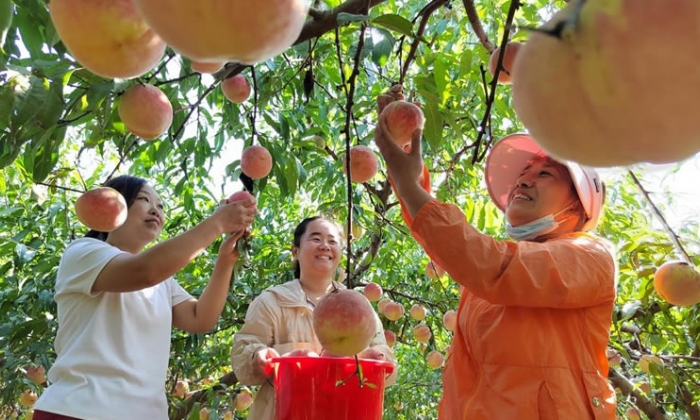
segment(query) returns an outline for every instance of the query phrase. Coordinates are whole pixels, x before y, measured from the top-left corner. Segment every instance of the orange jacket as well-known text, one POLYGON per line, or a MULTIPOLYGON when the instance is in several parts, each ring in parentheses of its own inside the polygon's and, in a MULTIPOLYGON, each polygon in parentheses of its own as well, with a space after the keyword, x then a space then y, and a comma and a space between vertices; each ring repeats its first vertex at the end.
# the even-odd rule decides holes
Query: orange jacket
POLYGON ((499 241, 480 233, 466 222, 464 213, 456 206, 432 200, 419 210, 411 224, 411 232, 431 258, 465 288, 459 305, 457 326, 443 373, 443 395, 439 405, 439 420, 615 419, 616 405, 615 392, 607 379, 608 365, 606 354, 616 289, 616 266, 613 254, 606 241, 582 232, 563 236, 543 243, 499 241))

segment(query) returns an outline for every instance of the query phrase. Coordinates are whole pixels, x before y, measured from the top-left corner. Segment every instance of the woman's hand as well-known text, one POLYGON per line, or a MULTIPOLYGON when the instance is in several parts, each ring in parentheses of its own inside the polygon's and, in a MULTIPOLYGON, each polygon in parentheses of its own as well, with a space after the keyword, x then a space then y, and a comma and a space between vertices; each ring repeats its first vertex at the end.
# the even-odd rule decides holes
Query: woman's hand
POLYGON ((423 163, 421 155, 421 142, 422 130, 418 129, 414 132, 412 140, 406 151, 400 147, 395 143, 387 129, 385 120, 381 116, 379 122, 375 130, 375 142, 386 163, 389 174, 397 189, 399 194, 402 195, 402 189, 408 186, 416 186, 420 177, 423 172, 423 163))
POLYGON ((242 230, 237 231, 233 232, 224 239, 219 248, 218 256, 218 260, 223 263, 234 265, 240 256, 238 249, 237 242, 248 231, 242 230))
POLYGON ((262 376, 269 377, 272 372, 272 364, 271 359, 273 358, 280 357, 279 353, 273 348, 265 348, 255 353, 253 359, 253 366, 254 370, 258 372, 262 376))
POLYGON ((254 198, 248 200, 241 200, 229 203, 224 200, 221 201, 219 206, 211 217, 217 219, 223 233, 228 233, 240 231, 244 231, 249 228, 254 220, 255 216, 258 212, 254 198))

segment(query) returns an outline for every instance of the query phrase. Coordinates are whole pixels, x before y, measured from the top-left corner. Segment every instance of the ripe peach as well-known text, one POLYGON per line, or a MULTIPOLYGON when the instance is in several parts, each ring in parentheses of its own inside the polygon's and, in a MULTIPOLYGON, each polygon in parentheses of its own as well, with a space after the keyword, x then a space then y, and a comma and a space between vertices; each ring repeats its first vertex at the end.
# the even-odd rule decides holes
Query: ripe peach
POLYGON ((268 150, 262 146, 258 145, 253 145, 243 150, 241 158, 241 166, 242 172, 252 179, 258 179, 263 178, 269 174, 272 168, 272 157, 268 150))
POLYGON ((426 264, 425 268, 425 272, 428 278, 432 279, 436 279, 440 277, 445 274, 445 270, 441 267, 431 260, 426 264))
POLYGON ((276 0, 258 0, 253 2, 246 0, 209 0, 205 2, 180 0, 134 0, 135 5, 149 24, 174 50, 195 61, 232 61, 252 65, 278 55, 287 49, 296 41, 304 25, 310 5, 307 0, 289 0, 281 2, 276 0))
POLYGON ((127 89, 119 100, 118 109, 118 113, 121 120, 129 131, 135 135, 147 140, 155 139, 164 133, 170 128, 173 118, 173 108, 168 98, 161 90, 154 86, 149 84, 136 84, 127 89))
POLYGON ((414 304, 410 309, 409 311, 409 315, 415 320, 420 321, 426 318, 427 312, 426 308, 423 306, 418 304, 414 304))
POLYGON ((659 369, 664 367, 664 363, 662 359, 657 356, 649 354, 645 354, 640 357, 638 362, 639 368, 647 374, 651 374, 652 372, 650 365, 656 365, 659 369))
MULTIPOLYGON (((358 183, 367 182, 375 176, 378 170, 378 160, 373 150, 366 146, 359 145, 351 148, 350 151, 350 158, 351 180, 358 183)), ((347 175, 347 164, 344 154, 342 159, 343 165, 343 173, 347 175)))
POLYGON ((700 302, 700 274, 695 267, 684 261, 668 261, 660 266, 655 273, 653 285, 657 293, 666 301, 674 305, 681 306, 691 306, 700 302))
POLYGON ((442 366, 444 362, 444 357, 441 353, 436 350, 432 350, 426 357, 426 361, 428 365, 429 366, 434 369, 439 369, 437 368, 443 367, 442 366))
POLYGON ((224 62, 205 62, 191 61, 191 69, 199 73, 213 74, 217 72, 223 68, 225 64, 224 62))
POLYGON ((451 331, 455 331, 457 319, 457 312, 453 310, 449 310, 444 313, 443 319, 443 323, 446 329, 450 330, 451 331))
POLYGON ((225 411, 223 415, 223 420, 234 420, 234 417, 232 412, 230 411, 225 411))
POLYGON ((226 203, 230 203, 238 201, 254 199, 254 196, 249 193, 246 191, 238 191, 231 195, 226 201, 226 203))
POLYGON ((165 52, 166 44, 144 21, 131 0, 51 0, 48 5, 49 11, 55 30, 70 53, 79 63, 93 73, 108 78, 120 78, 127 79, 141 76, 155 67, 165 52))
POLYGON ((366 298, 371 302, 376 302, 380 300, 383 293, 382 287, 376 283, 372 282, 365 286, 363 293, 366 298))
POLYGON ((396 144, 403 147, 409 144, 416 129, 423 128, 425 120, 422 110, 416 105, 412 103, 404 101, 395 101, 386 105, 379 116, 379 122, 385 124, 387 130, 396 144))
POLYGON ((334 355, 343 356, 353 356, 368 347, 377 331, 376 315, 369 301, 360 293, 354 290, 344 289, 338 289, 324 296, 314 309, 312 319, 313 328, 323 348, 334 355))
POLYGON ((383 314, 387 305, 391 302, 392 302, 391 299, 387 298, 383 298, 378 301, 377 306, 379 313, 383 314))
POLYGON ((199 410, 199 420, 209 420, 210 418, 210 412, 208 408, 204 407, 199 410))
POLYGON ((686 54, 700 44, 700 2, 641 0, 618 2, 614 8, 604 1, 571 1, 537 32, 532 32, 530 38, 517 54, 512 73, 512 100, 517 116, 537 142, 553 157, 595 167, 626 166, 641 162, 672 163, 694 155, 700 150, 700 120, 697 116, 697 99, 700 95, 700 72, 687 72, 698 64, 695 54, 686 54), (576 34, 565 41, 545 32, 563 25, 563 32, 576 34))
POLYGON ((640 420, 641 416, 639 412, 636 408, 632 407, 629 407, 625 412, 625 418, 628 420, 640 420))
POLYGON ((110 232, 121 226, 125 221, 127 217, 127 205, 123 196, 115 189, 108 187, 100 187, 88 191, 82 194, 75 202, 75 210, 78 220, 87 227, 96 231, 103 232, 110 232))
MULTIPOLYGON (((501 72, 499 74, 498 83, 503 84, 511 84, 511 74, 516 55, 524 44, 519 42, 509 42, 506 46, 505 53, 503 59, 501 72)), ((494 50, 490 56, 489 63, 488 62, 489 71, 492 77, 495 75, 496 68, 501 49, 499 47, 494 50)))
POLYGON ((445 348, 445 356, 448 357, 450 356, 452 351, 451 346, 452 345, 447 345, 445 348))
POLYGON ((385 339, 389 347, 393 347, 395 345, 396 341, 397 338, 395 333, 394 332, 389 330, 385 330, 384 333, 385 339))
POLYGON ((391 321, 395 321, 401 318, 404 314, 404 308, 402 304, 397 302, 392 302, 387 303, 383 310, 384 315, 387 319, 391 321))
POLYGON ((178 380, 175 385, 175 387, 173 391, 173 395, 178 398, 184 398, 189 391, 189 385, 188 381, 184 380, 178 380))
POLYGON ((20 395, 19 402, 20 404, 25 407, 32 407, 37 400, 38 398, 37 394, 32 390, 26 390, 20 395))
POLYGON ((426 324, 421 323, 413 327, 413 334, 415 338, 418 342, 427 342, 432 336, 430 329, 426 324))
POLYGON ((46 377, 45 370, 44 366, 40 365, 38 366, 31 366, 27 368, 26 376, 36 384, 39 385, 46 383, 46 377))
POLYGON ((239 104, 247 100, 250 96, 251 92, 251 88, 250 84, 245 76, 241 74, 237 74, 224 80, 221 84, 221 88, 224 95, 228 100, 234 103, 239 104))
POLYGON ((234 399, 234 407, 237 412, 246 411, 252 404, 254 399, 251 391, 244 387, 239 393, 237 393, 234 399))

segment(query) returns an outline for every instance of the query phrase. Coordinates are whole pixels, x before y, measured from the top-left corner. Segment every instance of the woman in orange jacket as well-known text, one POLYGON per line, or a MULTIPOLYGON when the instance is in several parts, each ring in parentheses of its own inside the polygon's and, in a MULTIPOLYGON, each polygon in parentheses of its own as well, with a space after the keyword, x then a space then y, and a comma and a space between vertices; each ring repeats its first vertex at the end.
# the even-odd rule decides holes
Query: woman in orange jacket
POLYGON ((604 200, 604 187, 595 171, 571 162, 558 162, 550 157, 526 134, 510 135, 495 144, 487 159, 485 171, 489 193, 497 207, 505 212, 508 233, 515 241, 498 240, 479 232, 469 224, 459 207, 436 200, 419 183, 424 166, 421 156, 420 129, 414 135, 409 152, 405 152, 393 142, 380 115, 375 137, 412 234, 433 261, 465 288, 459 305, 457 325, 443 374, 443 395, 439 405, 438 420, 614 419, 616 408, 615 392, 607 379, 608 365, 605 350, 608 343, 616 290, 616 264, 612 248, 608 242, 588 232, 596 227, 604 200))

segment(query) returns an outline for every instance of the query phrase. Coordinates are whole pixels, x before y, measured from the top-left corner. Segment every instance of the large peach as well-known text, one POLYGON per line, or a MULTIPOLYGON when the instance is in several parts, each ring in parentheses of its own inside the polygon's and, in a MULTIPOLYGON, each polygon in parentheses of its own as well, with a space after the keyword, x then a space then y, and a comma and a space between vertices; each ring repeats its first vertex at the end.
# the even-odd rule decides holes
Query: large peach
POLYGON ((100 187, 88 191, 82 194, 75 202, 75 210, 78 220, 87 227, 96 231, 103 232, 110 232, 118 228, 126 221, 127 215, 127 205, 125 200, 121 193, 114 189, 109 187, 100 187))
POLYGON ((296 41, 304 25, 311 2, 304 0, 215 0, 201 1, 179 0, 133 0, 143 17, 158 34, 175 50, 192 60, 209 62, 233 61, 246 64, 255 64, 278 55, 288 48, 296 41))
POLYGON ((409 144, 416 129, 423 128, 425 121, 424 115, 420 107, 410 102, 398 100, 385 105, 379 116, 379 122, 385 126, 393 141, 398 145, 403 147, 409 144))
POLYGON ((314 309, 312 319, 313 328, 324 350, 337 356, 353 356, 369 346, 377 330, 376 314, 368 300, 360 293, 354 290, 340 289, 334 291, 323 297, 314 309))
POLYGON ((251 92, 251 88, 250 84, 245 76, 241 74, 237 74, 224 80, 221 84, 221 88, 224 95, 228 100, 234 103, 239 104, 247 100, 250 96, 251 92))
MULTIPOLYGON (((362 145, 358 145, 350 148, 350 163, 351 181, 359 183, 367 182, 375 176, 378 170, 378 160, 373 150, 366 146, 362 145)), ((343 164, 343 173, 347 174, 347 164, 344 154, 342 158, 343 164)))
POLYGON ((691 306, 700 302, 700 274, 694 266, 684 261, 668 261, 660 266, 655 273, 653 285, 657 293, 666 301, 674 305, 681 306, 691 306))
MULTIPOLYGON (((502 64, 502 68, 499 74, 498 83, 503 84, 510 84, 512 79, 511 75, 515 58, 518 52, 523 45, 521 42, 509 42, 506 46, 502 64)), ((491 53, 488 66, 491 76, 495 76, 496 68, 501 49, 499 46, 491 53)))
POLYGON ((128 130, 135 135, 147 140, 155 139, 164 133, 170 128, 173 118, 173 108, 167 96, 158 88, 149 84, 137 84, 128 88, 120 98, 118 106, 118 113, 122 121, 128 130))
POLYGON ((687 51, 695 51, 700 43, 700 2, 683 0, 573 0, 538 31, 533 33, 517 55, 512 72, 512 89, 513 105, 517 115, 529 132, 548 153, 561 160, 572 160, 585 165, 603 167, 631 165, 640 162, 667 163, 681 160, 700 152, 700 120, 697 116, 697 99, 700 95, 700 72, 688 70, 697 67, 697 56, 687 51))
POLYGON ((268 150, 262 146, 258 145, 253 145, 243 150, 241 157, 241 169, 244 174, 253 179, 258 179, 266 177, 270 172, 272 168, 272 157, 268 150))
POLYGON ((128 79, 140 76, 153 69, 165 53, 166 44, 144 21, 131 0, 51 0, 48 5, 50 15, 57 33, 72 56, 83 66, 92 72, 103 77, 128 79))
POLYGON ((364 287, 363 293, 366 298, 371 302, 376 302, 380 300, 383 293, 382 287, 378 283, 371 282, 364 287))

